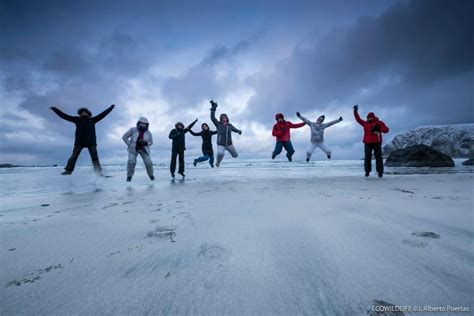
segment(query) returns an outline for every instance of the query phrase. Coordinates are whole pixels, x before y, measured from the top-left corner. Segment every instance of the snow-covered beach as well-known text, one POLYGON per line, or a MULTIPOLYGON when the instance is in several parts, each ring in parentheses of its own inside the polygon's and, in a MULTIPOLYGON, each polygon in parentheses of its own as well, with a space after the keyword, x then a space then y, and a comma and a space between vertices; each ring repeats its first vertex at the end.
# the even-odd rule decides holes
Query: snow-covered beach
POLYGON ((474 308, 474 281, 473 168, 461 166, 420 174, 408 169, 388 169, 384 179, 363 177, 362 161, 334 161, 309 163, 267 163, 239 160, 225 160, 222 168, 211 170, 208 166, 188 167, 186 181, 170 181, 165 165, 157 169, 157 181, 150 183, 140 165, 131 185, 125 183, 125 166, 104 166, 108 178, 95 178, 90 167, 81 167, 70 177, 59 176, 61 168, 18 168, 1 170, 0 241, 1 245, 0 298, 1 314, 195 314, 218 315, 305 314, 316 315, 367 314, 376 299, 400 306, 461 306, 474 308))

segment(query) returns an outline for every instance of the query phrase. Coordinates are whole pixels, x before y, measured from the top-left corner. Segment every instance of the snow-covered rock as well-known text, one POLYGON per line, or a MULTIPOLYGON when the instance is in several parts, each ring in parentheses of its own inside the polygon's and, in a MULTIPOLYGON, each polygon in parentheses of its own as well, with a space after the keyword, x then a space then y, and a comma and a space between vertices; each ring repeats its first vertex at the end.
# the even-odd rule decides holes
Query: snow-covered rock
POLYGON ((392 141, 383 147, 384 156, 387 156, 394 151, 416 145, 427 145, 437 150, 454 158, 466 158, 471 157, 474 153, 474 123, 470 124, 459 124, 449 125, 429 126, 419 127, 406 133, 400 134, 395 136, 392 141))
POLYGON ((386 160, 385 165, 389 167, 454 167, 454 161, 449 156, 426 145, 415 145, 403 149, 399 149, 392 152, 386 160))

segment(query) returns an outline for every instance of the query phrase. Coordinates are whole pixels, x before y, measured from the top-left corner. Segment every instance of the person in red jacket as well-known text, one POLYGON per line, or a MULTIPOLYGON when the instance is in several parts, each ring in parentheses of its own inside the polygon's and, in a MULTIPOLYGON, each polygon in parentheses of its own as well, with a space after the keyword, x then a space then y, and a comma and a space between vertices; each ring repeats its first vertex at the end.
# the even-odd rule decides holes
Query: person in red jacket
POLYGON ((295 124, 284 120, 284 116, 282 113, 278 113, 274 116, 277 122, 273 127, 272 135, 276 137, 276 143, 275 148, 272 154, 272 159, 273 159, 282 152, 283 146, 287 152, 286 157, 287 155, 288 161, 292 161, 292 156, 295 151, 290 140, 290 128, 299 128, 304 126, 305 124, 304 122, 295 124))
POLYGON ((367 121, 362 120, 358 112, 358 104, 353 107, 354 111, 354 116, 356 120, 364 129, 364 134, 363 141, 365 149, 365 160, 364 158, 365 176, 367 177, 369 176, 372 168, 371 161, 373 151, 375 156, 376 162, 376 170, 379 177, 383 177, 383 173, 384 169, 382 155, 382 133, 388 133, 389 129, 384 122, 378 119, 373 112, 369 112, 367 116, 367 121))

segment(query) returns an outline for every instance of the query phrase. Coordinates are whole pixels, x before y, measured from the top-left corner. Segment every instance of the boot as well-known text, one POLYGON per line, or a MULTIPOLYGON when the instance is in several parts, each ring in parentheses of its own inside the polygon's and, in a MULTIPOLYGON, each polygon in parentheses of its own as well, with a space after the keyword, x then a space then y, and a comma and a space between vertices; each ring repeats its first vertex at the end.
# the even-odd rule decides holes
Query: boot
POLYGON ((150 176, 149 176, 151 181, 154 181, 155 179, 156 178, 152 175, 150 176))
POLYGON ((126 180, 127 182, 131 182, 132 177, 131 176, 127 176, 126 180))
POLYGON ((66 170, 62 172, 61 175, 71 175, 72 173, 73 172, 69 171, 66 170))

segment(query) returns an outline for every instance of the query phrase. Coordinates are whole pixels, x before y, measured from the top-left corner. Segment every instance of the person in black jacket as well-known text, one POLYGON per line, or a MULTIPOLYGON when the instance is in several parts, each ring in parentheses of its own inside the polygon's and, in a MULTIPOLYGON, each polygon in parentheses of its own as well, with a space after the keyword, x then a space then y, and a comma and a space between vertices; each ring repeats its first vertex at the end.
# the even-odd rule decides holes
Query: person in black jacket
POLYGON ((212 135, 218 134, 217 133, 217 131, 211 131, 207 123, 203 123, 201 126, 202 130, 201 132, 195 132, 190 129, 189 132, 194 136, 201 136, 203 141, 202 146, 202 150, 203 156, 194 159, 194 166, 196 166, 198 162, 201 162, 209 160, 209 163, 212 168, 214 168, 214 155, 212 143, 212 135))
POLYGON ((177 122, 174 129, 170 131, 169 137, 172 141, 172 154, 171 159, 170 170, 172 178, 176 177, 175 176, 176 164, 177 157, 179 156, 179 166, 178 173, 183 177, 185 177, 184 172, 184 151, 186 150, 185 145, 185 135, 194 125, 197 121, 197 119, 187 127, 185 128, 183 123, 177 122))
POLYGON ((64 171, 61 175, 69 175, 73 172, 77 160, 83 148, 88 148, 94 168, 97 174, 102 175, 97 150, 97 145, 95 128, 95 124, 104 118, 114 109, 115 105, 112 105, 101 113, 96 116, 92 116, 92 113, 86 108, 80 108, 77 112, 78 116, 71 116, 61 111, 56 107, 51 107, 50 109, 63 119, 73 123, 76 125, 74 148, 71 156, 68 161, 64 171))

